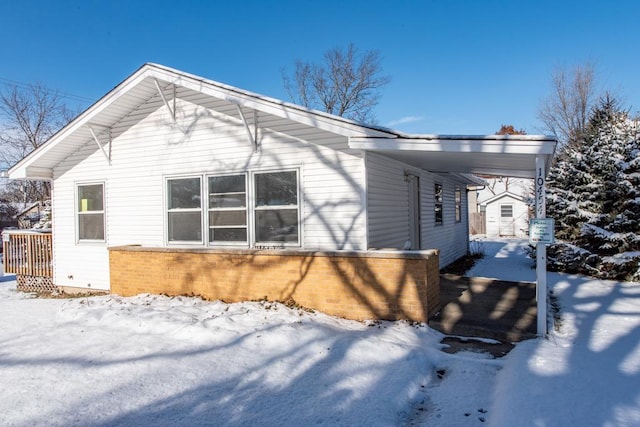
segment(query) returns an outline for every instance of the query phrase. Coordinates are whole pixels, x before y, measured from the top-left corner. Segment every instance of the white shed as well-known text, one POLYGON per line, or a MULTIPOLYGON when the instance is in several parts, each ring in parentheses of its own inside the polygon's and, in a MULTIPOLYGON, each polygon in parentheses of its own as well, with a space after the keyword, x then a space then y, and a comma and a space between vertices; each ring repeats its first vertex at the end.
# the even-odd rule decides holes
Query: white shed
POLYGON ((487 236, 525 237, 527 233, 530 215, 530 209, 525 199, 518 195, 508 192, 504 192, 486 200, 480 204, 480 209, 485 212, 486 232, 487 236))

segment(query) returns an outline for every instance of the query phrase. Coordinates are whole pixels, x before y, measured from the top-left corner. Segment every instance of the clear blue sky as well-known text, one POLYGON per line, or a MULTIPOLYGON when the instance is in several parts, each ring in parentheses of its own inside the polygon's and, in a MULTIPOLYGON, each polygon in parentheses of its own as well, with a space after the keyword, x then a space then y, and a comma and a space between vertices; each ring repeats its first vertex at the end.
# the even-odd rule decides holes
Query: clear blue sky
MULTIPOLYGON (((288 101, 282 84, 281 68, 291 68, 295 59, 318 60, 327 49, 352 42, 362 50, 380 50, 384 72, 392 78, 376 111, 379 124, 412 133, 471 134, 494 134, 502 124, 511 124, 530 133, 542 133, 536 114, 540 100, 549 93, 550 76, 556 67, 571 67, 589 60, 595 62, 601 84, 619 94, 634 114, 640 106, 640 32, 639 27, 640 1, 508 1, 504 0, 450 1, 305 0, 293 1, 169 1, 163 0, 63 1, 3 0, 0 6, 0 84, 12 81, 28 83, 41 82, 49 87, 95 101, 147 61, 158 63, 258 93, 288 101)), ((71 106, 85 108, 92 102, 67 99, 71 106)))

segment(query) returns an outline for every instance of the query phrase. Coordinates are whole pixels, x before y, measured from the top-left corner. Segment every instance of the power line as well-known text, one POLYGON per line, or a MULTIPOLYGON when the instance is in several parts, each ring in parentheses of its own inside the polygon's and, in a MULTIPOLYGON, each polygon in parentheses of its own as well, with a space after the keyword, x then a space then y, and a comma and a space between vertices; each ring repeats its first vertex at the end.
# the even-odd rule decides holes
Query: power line
MULTIPOLYGON (((96 100, 86 97, 72 94, 65 92, 60 91, 56 91, 57 95, 63 98, 81 102, 86 102, 90 103, 96 100)), ((0 85, 8 86, 12 85, 25 89, 31 88, 32 84, 22 82, 6 78, 0 77, 0 85)))

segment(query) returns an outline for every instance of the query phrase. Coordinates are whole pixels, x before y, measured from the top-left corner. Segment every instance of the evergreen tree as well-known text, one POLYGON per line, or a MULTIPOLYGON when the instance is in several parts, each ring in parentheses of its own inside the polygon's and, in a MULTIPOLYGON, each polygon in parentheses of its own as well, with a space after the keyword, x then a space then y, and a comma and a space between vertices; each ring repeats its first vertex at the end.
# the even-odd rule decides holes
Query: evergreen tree
POLYGON ((549 268, 571 272, 587 273, 598 277, 627 280, 640 280, 640 134, 637 121, 630 119, 627 112, 621 109, 617 100, 609 96, 604 96, 592 112, 585 132, 579 143, 564 147, 549 174, 548 214, 556 219, 556 235, 562 242, 549 248, 549 268))

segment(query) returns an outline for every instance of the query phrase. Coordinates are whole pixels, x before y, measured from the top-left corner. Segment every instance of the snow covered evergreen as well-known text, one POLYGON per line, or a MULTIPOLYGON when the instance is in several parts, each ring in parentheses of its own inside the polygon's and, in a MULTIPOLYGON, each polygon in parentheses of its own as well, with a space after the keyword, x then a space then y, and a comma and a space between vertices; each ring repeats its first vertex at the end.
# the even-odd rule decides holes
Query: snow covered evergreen
POLYGON ((550 171, 548 183, 548 215, 556 219, 556 237, 562 241, 551 247, 548 254, 549 268, 554 270, 584 273, 601 278, 636 281, 640 278, 640 130, 637 119, 630 118, 627 112, 621 109, 617 101, 608 96, 602 99, 592 113, 583 139, 575 144, 565 147, 550 171))

